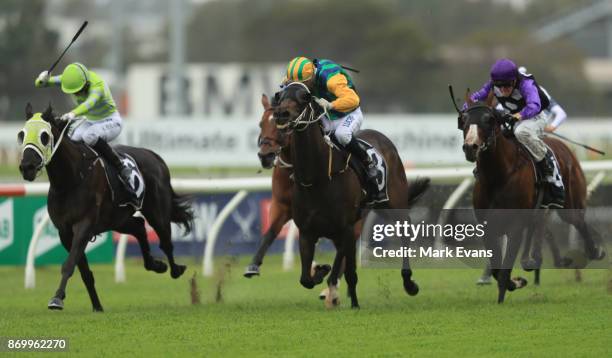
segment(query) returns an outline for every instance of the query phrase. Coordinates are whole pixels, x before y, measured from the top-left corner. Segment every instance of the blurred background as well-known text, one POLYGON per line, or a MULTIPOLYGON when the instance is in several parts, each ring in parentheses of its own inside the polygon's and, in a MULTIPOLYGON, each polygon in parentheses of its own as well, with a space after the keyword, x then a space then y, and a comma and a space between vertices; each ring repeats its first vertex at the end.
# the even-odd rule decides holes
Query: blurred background
MULTIPOLYGON (((271 171, 260 171, 256 154, 262 94, 273 95, 278 89, 286 65, 292 57, 328 58, 361 71, 352 75, 361 96, 365 119, 364 126, 378 129, 390 137, 397 146, 407 169, 467 165, 461 150, 462 135, 456 130, 456 119, 446 85, 453 84, 460 98, 466 88, 477 89, 487 80, 490 66, 497 58, 508 57, 527 68, 564 108, 569 117, 558 132, 610 153, 612 143, 612 1, 580 0, 440 0, 418 1, 382 0, 170 0, 1 0, 0 11, 0 182, 22 182, 16 166, 20 155, 15 136, 24 121, 24 105, 30 101, 39 111, 51 102, 59 114, 71 110, 70 99, 56 89, 34 89, 34 78, 57 58, 84 20, 90 21, 87 28, 54 71, 58 75, 69 62, 78 61, 100 74, 109 84, 124 120, 124 129, 117 142, 154 149, 168 162, 174 177, 270 176, 271 171)), ((251 253, 266 225, 269 193, 249 197, 231 217, 235 228, 225 236, 229 242, 246 243, 251 253)), ((232 196, 199 197, 195 237, 183 240, 201 245, 217 212, 232 196)), ((441 206, 458 183, 437 183, 426 202, 441 206)), ((594 197, 596 204, 610 206, 610 186, 607 180, 594 197)), ((43 201, 32 207, 26 221, 38 223, 43 201)), ((574 147, 582 161, 608 158, 574 147)), ((469 190, 461 205, 470 206, 469 190)), ((0 205, 13 215, 6 199, 0 205)))

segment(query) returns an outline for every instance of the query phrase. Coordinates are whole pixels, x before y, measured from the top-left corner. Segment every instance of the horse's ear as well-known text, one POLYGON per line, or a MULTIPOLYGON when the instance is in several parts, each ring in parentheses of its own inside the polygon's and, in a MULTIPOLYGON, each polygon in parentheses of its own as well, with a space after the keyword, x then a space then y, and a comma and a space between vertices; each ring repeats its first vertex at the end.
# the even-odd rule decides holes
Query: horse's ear
POLYGON ((265 110, 268 110, 270 107, 270 101, 267 95, 266 94, 262 94, 261 103, 265 110))
POLYGON ((50 122, 53 118, 53 110, 51 104, 52 103, 49 103, 47 108, 42 115, 43 120, 50 122))
POLYGON ((474 101, 471 99, 470 94, 470 89, 468 88, 466 89, 465 98, 465 103, 467 103, 469 107, 470 106, 474 104, 474 101))
POLYGON ((33 115, 33 109, 31 103, 28 102, 25 108, 26 119, 30 119, 33 115))
POLYGON ((494 90, 491 90, 488 95, 485 103, 486 103, 487 106, 491 108, 494 108, 495 104, 495 97, 493 91, 494 90))
POLYGON ((274 107, 278 106, 280 101, 280 92, 276 92, 272 101, 271 105, 274 107))

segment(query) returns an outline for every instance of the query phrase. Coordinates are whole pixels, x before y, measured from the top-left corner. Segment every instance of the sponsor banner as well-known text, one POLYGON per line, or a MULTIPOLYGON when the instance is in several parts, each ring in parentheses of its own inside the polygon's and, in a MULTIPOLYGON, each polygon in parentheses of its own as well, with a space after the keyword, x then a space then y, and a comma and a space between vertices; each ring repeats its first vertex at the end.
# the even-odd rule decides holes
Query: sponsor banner
MULTIPOLYGON (((17 198, 0 198, 0 265, 25 265, 29 244, 35 229, 44 218, 47 210, 45 197, 21 197, 17 198)), ((61 244, 57 230, 50 221, 44 227, 36 249, 35 261, 36 265, 57 264, 62 263, 68 254, 61 244)), ((86 250, 89 262, 112 262, 114 251, 110 234, 106 233, 97 237, 95 241, 89 243, 86 250)))
MULTIPOLYGON (((262 234, 269 227, 270 219, 269 214, 270 192, 255 192, 249 194, 229 216, 221 228, 216 243, 214 251, 215 255, 234 255, 253 254, 261 242, 262 234)), ((190 256, 199 257, 203 255, 207 234, 221 210, 230 201, 234 194, 200 194, 194 195, 193 208, 195 216, 193 230, 190 234, 184 235, 182 228, 172 223, 172 237, 175 254, 179 256, 190 256)), ((158 246, 159 240, 155 232, 147 224, 148 241, 152 243, 152 252, 156 255, 165 256, 158 246)), ((286 235, 286 227, 267 252, 281 252, 284 246, 284 239, 286 235)), ((141 256, 140 249, 135 238, 129 238, 127 256, 141 256)), ((118 240, 119 234, 114 234, 114 241, 118 240)))
POLYGON ((612 242, 606 233, 611 218, 600 215, 599 210, 588 210, 586 217, 584 210, 565 209, 561 211, 505 209, 474 210, 470 209, 441 210, 440 215, 430 216, 404 210, 372 210, 365 219, 360 244, 362 267, 379 268, 399 268, 408 263, 413 268, 482 268, 487 265, 494 269, 521 267, 528 269, 540 268, 608 268, 606 249, 612 242), (577 235, 567 221, 578 222, 584 218, 588 227, 588 237, 577 235))
MULTIPOLYGON (((125 117, 123 132, 115 142, 134 146, 147 148, 156 152, 171 166, 214 167, 259 167, 256 144, 259 133, 258 127, 260 111, 256 114, 247 120, 231 117, 212 117, 206 120, 196 119, 176 119, 138 120, 134 117, 125 117)), ((375 129, 388 136, 395 145, 407 167, 414 165, 467 165, 462 150, 462 133, 456 129, 456 114, 422 115, 401 114, 395 115, 367 115, 362 128, 375 129)), ((612 152, 612 134, 609 130, 611 121, 603 120, 569 120, 559 129, 558 133, 607 152, 612 152)), ((0 162, 16 164, 19 154, 19 149, 16 142, 16 134, 22 126, 14 125, 3 129, 0 133, 0 162)), ((601 156, 577 146, 569 144, 570 148, 575 150, 580 160, 601 160, 601 156)))

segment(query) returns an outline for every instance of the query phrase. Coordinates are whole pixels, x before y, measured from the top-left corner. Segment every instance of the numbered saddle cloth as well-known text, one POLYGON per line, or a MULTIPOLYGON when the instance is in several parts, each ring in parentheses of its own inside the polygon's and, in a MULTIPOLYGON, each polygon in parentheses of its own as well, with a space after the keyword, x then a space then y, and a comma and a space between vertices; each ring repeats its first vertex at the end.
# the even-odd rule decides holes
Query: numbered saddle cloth
POLYGON ((144 198, 145 188, 145 182, 136 162, 130 155, 117 151, 123 164, 124 165, 131 169, 130 181, 126 184, 131 187, 136 197, 135 201, 131 201, 131 195, 128 190, 120 179, 118 170, 101 158, 103 162, 106 174, 107 181, 111 190, 112 199, 114 204, 120 206, 132 205, 137 210, 141 209, 144 198))

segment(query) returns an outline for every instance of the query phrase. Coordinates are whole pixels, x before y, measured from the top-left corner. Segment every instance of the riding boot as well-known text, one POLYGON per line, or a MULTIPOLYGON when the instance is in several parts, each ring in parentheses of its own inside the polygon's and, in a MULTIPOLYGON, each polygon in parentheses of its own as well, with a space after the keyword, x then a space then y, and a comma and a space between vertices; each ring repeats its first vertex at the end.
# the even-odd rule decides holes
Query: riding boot
POLYGON ((564 208, 565 194, 563 186, 559 186, 555 184, 554 171, 555 166, 553 153, 548 149, 543 159, 537 163, 538 170, 540 171, 542 181, 547 182, 547 188, 544 192, 541 208, 564 208))
POLYGON ((99 138, 95 145, 92 147, 100 154, 119 172, 119 177, 124 186, 127 190, 130 195, 130 200, 135 204, 137 199, 135 194, 134 189, 131 184, 131 179, 132 169, 125 165, 124 165, 116 151, 105 141, 103 139, 99 138))
POLYGON ((367 183, 370 200, 369 198, 368 202, 371 203, 381 202, 387 200, 386 193, 379 191, 378 180, 378 170, 373 160, 364 147, 360 145, 358 140, 353 136, 350 141, 345 147, 351 154, 356 156, 364 165, 366 169, 367 183))

